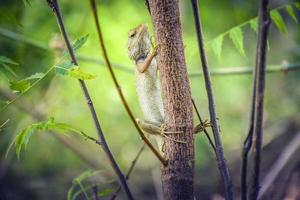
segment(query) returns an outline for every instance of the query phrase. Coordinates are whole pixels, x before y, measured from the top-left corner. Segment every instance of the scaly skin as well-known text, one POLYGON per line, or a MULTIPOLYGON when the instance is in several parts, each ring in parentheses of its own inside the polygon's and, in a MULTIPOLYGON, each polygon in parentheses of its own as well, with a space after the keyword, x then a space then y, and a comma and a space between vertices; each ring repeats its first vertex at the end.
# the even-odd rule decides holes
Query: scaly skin
POLYGON ((134 61, 136 66, 135 71, 136 85, 136 89, 139 102, 145 120, 157 124, 162 124, 164 119, 163 110, 163 104, 161 96, 161 92, 157 72, 158 69, 156 59, 155 60, 156 52, 156 48, 151 53, 151 44, 148 27, 144 24, 142 24, 137 27, 129 31, 128 44, 128 54, 130 58, 134 61))

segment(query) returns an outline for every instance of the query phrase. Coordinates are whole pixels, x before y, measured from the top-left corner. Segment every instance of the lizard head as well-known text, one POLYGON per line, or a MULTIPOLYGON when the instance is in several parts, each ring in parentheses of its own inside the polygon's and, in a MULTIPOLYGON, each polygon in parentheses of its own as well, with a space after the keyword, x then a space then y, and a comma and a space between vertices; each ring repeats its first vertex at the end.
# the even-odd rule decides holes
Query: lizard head
POLYGON ((140 58, 142 57, 146 57, 148 53, 149 53, 151 48, 151 44, 149 34, 148 26, 146 24, 142 24, 131 30, 128 33, 128 44, 127 42, 128 52, 129 58, 136 61, 140 58))

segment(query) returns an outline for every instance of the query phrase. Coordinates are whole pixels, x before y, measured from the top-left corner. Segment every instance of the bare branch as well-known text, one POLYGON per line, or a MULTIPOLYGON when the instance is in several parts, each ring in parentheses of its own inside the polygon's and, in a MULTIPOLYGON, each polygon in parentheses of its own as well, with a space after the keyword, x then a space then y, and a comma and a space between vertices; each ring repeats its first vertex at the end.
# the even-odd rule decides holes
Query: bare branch
POLYGON ((267 0, 260 1, 258 16, 259 20, 258 29, 258 37, 256 55, 256 62, 255 69, 256 73, 254 79, 257 82, 254 84, 255 88, 255 102, 254 121, 253 134, 255 134, 255 148, 253 176, 252 184, 250 194, 250 200, 255 200, 258 198, 260 186, 260 172, 261 152, 263 137, 263 119, 264 99, 266 67, 267 49, 267 41, 268 33, 270 22, 270 18, 268 9, 268 5, 269 1, 267 0))
MULTIPOLYGON (((103 133, 100 124, 94 107, 87 88, 84 81, 82 80, 78 80, 81 87, 86 100, 90 111, 99 137, 101 141, 101 146, 109 160, 112 167, 117 176, 118 180, 124 191, 128 199, 133 199, 133 197, 130 191, 125 178, 115 160, 107 144, 103 133)), ((58 23, 59 26, 67 47, 71 58, 74 65, 78 65, 76 55, 75 57, 74 51, 69 40, 64 24, 59 6, 57 0, 47 0, 50 6, 53 10, 56 16, 58 23)))
POLYGON ((213 131, 216 148, 216 154, 218 166, 220 172, 222 176, 223 182, 225 189, 225 195, 227 200, 233 200, 232 184, 225 158, 224 156, 223 147, 220 135, 219 125, 217 119, 215 108, 215 103, 214 98, 211 81, 205 52, 204 45, 203 37, 200 18, 198 4, 198 0, 191 0, 192 5, 193 9, 194 18, 196 31, 197 32, 198 46, 200 52, 200 56, 202 64, 202 68, 204 76, 206 89, 209 102, 209 109, 212 126, 212 131, 213 131))

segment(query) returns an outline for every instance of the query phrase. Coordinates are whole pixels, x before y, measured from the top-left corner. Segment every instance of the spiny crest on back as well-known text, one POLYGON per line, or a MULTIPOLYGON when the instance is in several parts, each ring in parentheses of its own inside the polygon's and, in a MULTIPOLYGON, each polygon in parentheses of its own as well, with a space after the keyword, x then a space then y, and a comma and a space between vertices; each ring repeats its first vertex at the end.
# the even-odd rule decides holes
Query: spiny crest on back
POLYGON ((128 33, 128 41, 127 45, 128 49, 128 54, 129 58, 136 61, 142 56, 148 56, 146 55, 150 52, 151 46, 150 42, 148 26, 144 24, 142 24, 131 30, 128 33))

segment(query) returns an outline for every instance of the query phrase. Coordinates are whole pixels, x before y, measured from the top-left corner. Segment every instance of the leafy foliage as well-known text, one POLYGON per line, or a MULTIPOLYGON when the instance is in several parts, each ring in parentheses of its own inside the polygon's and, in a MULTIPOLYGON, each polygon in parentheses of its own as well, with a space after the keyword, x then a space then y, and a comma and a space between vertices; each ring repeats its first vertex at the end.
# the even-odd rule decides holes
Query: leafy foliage
POLYGON ((86 134, 74 128, 69 125, 68 124, 55 122, 54 118, 50 118, 49 120, 36 123, 32 124, 28 126, 18 133, 9 147, 7 152, 8 152, 14 143, 15 146, 16 154, 18 158, 20 157, 20 153, 23 147, 25 150, 33 133, 40 131, 46 131, 55 130, 68 131, 82 135, 86 138, 86 134))
MULTIPOLYGON (((206 46, 207 46, 212 49, 215 55, 220 59, 220 58, 222 51, 222 46, 224 38, 228 35, 229 35, 229 37, 232 41, 234 45, 241 55, 245 56, 244 43, 243 39, 244 39, 242 28, 249 25, 252 30, 256 33, 258 32, 258 19, 259 18, 255 17, 234 27, 225 32, 220 34, 216 37, 207 43, 206 46)), ((274 9, 270 12, 271 18, 278 30, 282 33, 287 33, 287 29, 284 21, 281 15, 281 14, 277 11, 283 9, 281 8, 285 8, 290 17, 297 23, 298 21, 295 14, 293 7, 293 5, 296 9, 300 10, 300 3, 296 2, 296 3, 289 4, 282 7, 276 8, 274 9)))
POLYGON ((67 61, 63 63, 61 63, 55 66, 55 68, 56 74, 64 76, 69 76, 78 79, 83 80, 87 80, 94 79, 96 76, 82 71, 78 66, 74 67, 74 65, 71 61, 67 61))

